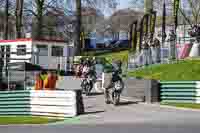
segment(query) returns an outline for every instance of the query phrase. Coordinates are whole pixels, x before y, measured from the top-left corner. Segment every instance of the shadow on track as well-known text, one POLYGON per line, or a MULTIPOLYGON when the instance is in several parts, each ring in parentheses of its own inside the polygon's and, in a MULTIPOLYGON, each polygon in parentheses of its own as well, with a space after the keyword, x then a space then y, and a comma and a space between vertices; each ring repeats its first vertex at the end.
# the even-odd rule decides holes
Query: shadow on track
POLYGON ((95 114, 106 112, 103 110, 101 111, 96 111, 86 112, 82 115, 95 114))
POLYGON ((125 102, 121 102, 117 105, 120 106, 125 106, 133 104, 138 104, 138 102, 132 101, 127 101, 125 102))

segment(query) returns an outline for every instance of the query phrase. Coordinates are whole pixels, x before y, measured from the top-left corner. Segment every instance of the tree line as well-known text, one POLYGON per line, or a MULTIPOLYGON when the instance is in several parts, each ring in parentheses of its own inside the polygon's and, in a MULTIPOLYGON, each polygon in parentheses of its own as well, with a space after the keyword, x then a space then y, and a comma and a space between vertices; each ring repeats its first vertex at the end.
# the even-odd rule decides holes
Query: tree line
POLYGON ((83 5, 84 6, 91 7, 96 9, 103 10, 106 8, 111 10, 115 8, 117 4, 117 0, 76 0, 77 1, 71 0, 0 0, 0 32, 4 31, 3 32, 3 39, 7 40, 8 38, 9 40, 9 34, 11 34, 15 36, 14 38, 23 38, 24 34, 27 30, 32 33, 32 37, 36 39, 42 39, 44 36, 46 30, 51 30, 60 23, 60 25, 63 25, 63 29, 65 29, 65 25, 67 22, 67 26, 70 22, 75 30, 73 31, 74 37, 73 39, 77 48, 77 54, 81 53, 80 52, 79 50, 80 44, 80 38, 82 29, 82 14, 81 14, 83 5), (70 18, 70 16, 63 11, 67 9, 69 11, 73 12, 73 13, 75 17, 70 18), (75 5, 75 9, 70 9, 68 5, 71 4, 75 5), (15 25, 13 29, 13 24, 15 25), (67 21, 66 23, 66 19, 67 17, 67 21), (12 32, 10 31, 15 30, 12 32))

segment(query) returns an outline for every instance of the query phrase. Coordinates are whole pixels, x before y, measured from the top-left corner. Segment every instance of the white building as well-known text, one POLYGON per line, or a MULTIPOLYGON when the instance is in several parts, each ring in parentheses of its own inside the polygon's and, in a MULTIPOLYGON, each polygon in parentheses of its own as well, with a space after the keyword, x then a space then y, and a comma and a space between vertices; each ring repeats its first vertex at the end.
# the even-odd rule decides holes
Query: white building
POLYGON ((52 69, 56 69, 67 70, 66 66, 67 62, 67 58, 65 57, 73 56, 74 52, 74 48, 72 44, 66 44, 66 42, 59 40, 42 40, 24 39, 19 39, 15 40, 0 40, 0 45, 1 51, 5 54, 2 54, 4 58, 8 57, 8 61, 12 63, 13 62, 28 62, 41 65, 45 68, 52 69), (5 53, 6 51, 7 55, 5 53))

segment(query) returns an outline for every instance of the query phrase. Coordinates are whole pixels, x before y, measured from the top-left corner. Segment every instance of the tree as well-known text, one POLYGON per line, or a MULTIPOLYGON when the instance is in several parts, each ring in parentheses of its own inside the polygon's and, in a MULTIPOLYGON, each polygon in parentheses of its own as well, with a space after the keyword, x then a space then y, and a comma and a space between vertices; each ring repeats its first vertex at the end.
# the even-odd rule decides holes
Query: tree
POLYGON ((80 55, 81 53, 81 39, 80 41, 81 35, 81 19, 82 21, 81 16, 82 18, 81 11, 82 11, 81 8, 81 0, 76 0, 76 11, 77 23, 75 32, 77 35, 76 34, 75 38, 76 36, 75 41, 76 55, 80 55))
POLYGON ((99 1, 101 0, 86 0, 82 1, 80 0, 76 0, 76 9, 77 23, 75 33, 77 34, 75 39, 76 55, 80 55, 81 51, 81 40, 80 42, 81 34, 81 8, 82 2, 84 2, 88 5, 92 7, 101 9, 103 7, 100 5, 104 5, 104 8, 107 3, 108 7, 113 8, 117 7, 116 6, 116 1, 114 0, 108 0, 110 1, 103 0, 99 1))
POLYGON ((144 11, 145 13, 149 13, 152 12, 153 8, 153 0, 144 0, 144 11))
POLYGON ((56 8, 56 4, 57 0, 32 0, 34 1, 29 1, 24 3, 26 6, 24 8, 25 11, 24 12, 26 17, 27 17, 31 18, 29 19, 25 21, 29 21, 31 22, 24 22, 30 25, 32 25, 31 29, 32 27, 33 38, 42 39, 44 36, 43 30, 45 27, 44 20, 43 20, 45 15, 46 16, 49 11, 56 8), (29 20, 31 19, 31 21, 29 20), (34 20, 36 21, 33 21, 34 20))
POLYGON ((22 19, 23 9, 23 5, 24 1, 22 0, 16 0, 16 10, 15 14, 16 18, 16 38, 21 38, 22 36, 21 30, 22 26, 22 19))
MULTIPOLYGON (((73 31, 74 32, 73 34, 75 35, 73 39, 77 48, 77 54, 80 54, 80 34, 82 30, 81 17, 81 7, 87 5, 88 7, 92 7, 96 9, 100 9, 102 10, 106 8, 112 8, 116 7, 116 3, 113 1, 117 1, 115 0, 109 0, 111 1, 103 0, 75 0, 77 1, 71 0, 65 0, 66 4, 73 4, 77 3, 76 7, 77 5, 75 13, 74 10, 69 8, 65 8, 64 0, 32 0, 34 1, 24 1, 24 12, 23 16, 25 16, 24 20, 23 22, 27 30, 27 27, 31 27, 32 29, 33 34, 32 34, 34 38, 42 38, 46 35, 44 35, 44 30, 48 30, 49 28, 52 32, 54 28, 49 26, 56 26, 58 22, 59 23, 64 21, 62 20, 67 21, 66 22, 63 26, 63 30, 67 29, 68 25, 72 25, 72 27, 75 27, 73 31), (63 10, 63 13, 58 14, 54 25, 53 22, 49 23, 47 14, 51 11, 60 11, 63 10), (69 19, 67 19, 66 20, 67 15, 69 15, 69 19), (67 13, 70 13, 70 15, 65 13, 67 9, 67 13), (77 16, 75 20, 74 16, 77 16), (73 20, 69 20, 72 18, 73 18, 73 20), (59 19, 61 18, 64 20, 59 19)), ((62 34, 68 35, 67 36, 72 34, 71 30, 65 30, 67 31, 62 34)))
POLYGON ((198 0, 187 0, 191 11, 192 11, 192 19, 190 16, 189 17, 184 8, 181 8, 180 11, 185 18, 186 19, 190 21, 189 23, 192 23, 196 25, 200 22, 199 20, 200 12, 200 1, 198 0))
POLYGON ((9 11, 8 13, 9 9, 9 0, 6 0, 5 5, 5 26, 4 35, 4 39, 7 40, 8 38, 8 30, 9 16, 9 11))
POLYGON ((36 38, 38 39, 42 37, 43 22, 43 16, 44 8, 44 4, 45 0, 35 0, 36 4, 36 16, 37 22, 36 31, 37 29, 36 38))
MULTIPOLYGON (((161 16, 162 14, 163 2, 164 0, 130 0, 130 6, 131 4, 133 8, 136 8, 142 10, 144 9, 144 11, 149 8, 151 9, 151 8, 155 9, 153 10, 156 11, 158 16, 161 16)), ((166 9, 168 12, 168 14, 171 14, 172 13, 173 5, 173 0, 165 0, 166 3, 166 9)))

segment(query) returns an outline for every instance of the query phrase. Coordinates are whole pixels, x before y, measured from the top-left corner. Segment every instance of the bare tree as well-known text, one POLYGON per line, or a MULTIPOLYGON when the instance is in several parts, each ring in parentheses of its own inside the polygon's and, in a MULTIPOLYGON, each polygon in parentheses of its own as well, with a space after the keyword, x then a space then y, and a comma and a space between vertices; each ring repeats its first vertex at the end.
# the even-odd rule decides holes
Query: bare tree
POLYGON ((187 0, 191 11, 192 11, 192 19, 189 15, 188 17, 187 14, 184 8, 181 8, 180 11, 185 18, 186 19, 191 22, 188 23, 192 23, 196 25, 197 24, 200 22, 199 20, 200 12, 200 1, 198 0, 187 0))
POLYGON ((9 16, 9 0, 6 0, 5 5, 5 26, 4 35, 4 39, 7 40, 8 38, 8 30, 9 16))
POLYGON ((80 55, 81 51, 80 52, 81 48, 81 40, 80 42, 81 34, 81 15, 82 17, 81 12, 81 7, 82 3, 86 3, 85 4, 90 6, 96 9, 103 9, 101 8, 105 9, 105 6, 108 5, 107 7, 112 8, 116 8, 116 1, 114 0, 107 1, 105 0, 86 0, 80 1, 82 0, 76 0, 76 13, 77 19, 76 32, 75 32, 77 35, 75 41, 75 45, 77 49, 76 51, 76 55, 80 55))
POLYGON ((22 19, 23 9, 23 5, 24 1, 22 0, 16 0, 16 10, 15 14, 16 18, 16 38, 21 38, 22 36, 21 30, 22 26, 22 19))
POLYGON ((36 4, 36 14, 37 24, 36 29, 37 31, 36 38, 38 38, 42 37, 42 31, 43 25, 42 27, 43 23, 43 18, 44 8, 44 4, 45 0, 35 0, 36 4))
POLYGON ((24 4, 27 5, 24 8, 25 12, 25 16, 29 17, 31 18, 31 21, 32 22, 26 22, 26 23, 34 26, 32 28, 33 38, 37 38, 38 39, 43 38, 44 35, 43 30, 45 26, 44 21, 44 16, 46 16, 49 11, 49 10, 54 9, 55 9, 56 4, 57 0, 32 0, 34 1, 30 1, 24 4), (34 21, 32 21, 32 20, 36 20, 34 21))
MULTIPOLYGON (((156 14, 161 16, 162 14, 163 2, 164 0, 143 0, 145 1, 139 0, 130 0, 130 3, 131 7, 136 8, 142 10, 149 8, 153 8, 155 12, 156 10, 156 12, 158 13, 156 14), (148 6, 149 5, 151 6, 148 6)), ((166 6, 166 11, 167 9, 169 15, 170 14, 172 13, 173 5, 173 0, 165 0, 166 6)))
POLYGON ((82 12, 81 7, 82 7, 81 4, 81 0, 76 0, 76 11, 77 23, 75 32, 77 35, 76 34, 75 38, 76 36, 75 41, 76 55, 80 55, 81 53, 81 39, 80 41, 81 35, 81 19, 82 21, 81 17, 82 19, 81 10, 82 12))
POLYGON ((14 16, 13 18, 14 11, 13 13, 14 9, 13 11, 15 3, 16 2, 9 0, 0 0, 0 27, 1 38, 5 39, 9 39, 14 38, 14 31, 15 29, 13 25, 14 25, 14 16))

